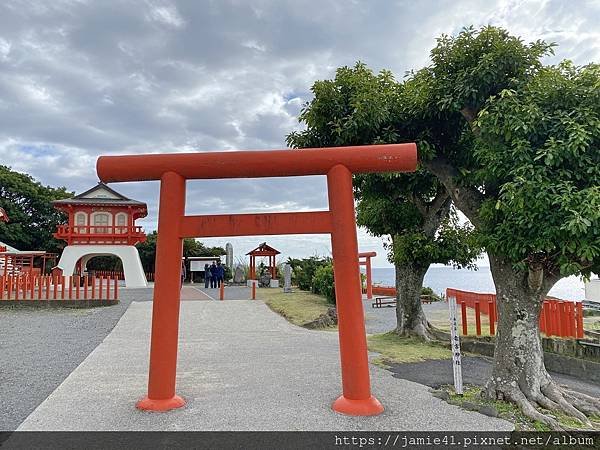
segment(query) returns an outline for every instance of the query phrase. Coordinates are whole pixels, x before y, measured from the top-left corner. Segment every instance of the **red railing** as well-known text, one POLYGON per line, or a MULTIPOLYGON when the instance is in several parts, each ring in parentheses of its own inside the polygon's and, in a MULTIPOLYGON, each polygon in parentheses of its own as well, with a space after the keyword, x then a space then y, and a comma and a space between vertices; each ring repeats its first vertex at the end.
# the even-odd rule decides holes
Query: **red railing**
POLYGON ((119 280, 125 280, 124 273, 121 271, 96 270, 95 270, 89 270, 95 277, 99 277, 101 276, 107 278, 116 278, 119 280))
POLYGON ((59 225, 54 235, 55 238, 65 240, 70 244, 103 244, 126 243, 133 246, 136 243, 145 241, 146 236, 141 226, 95 225, 59 225))
MULTIPOLYGON (((97 277, 100 276, 112 278, 116 278, 120 280, 125 280, 124 272, 120 271, 93 270, 89 270, 97 277)), ((154 272, 146 272, 145 275, 147 281, 154 281, 154 272)))
POLYGON ((33 301, 90 300, 118 300, 119 289, 117 277, 81 277, 77 275, 72 276, 34 275, 24 274, 22 275, 14 275, 0 276, 0 301, 22 301, 29 300, 33 301))
MULTIPOLYGON (((546 299, 543 303, 539 321, 540 330, 547 337, 556 336, 564 338, 573 338, 580 339, 584 337, 583 322, 583 311, 582 302, 576 302, 551 299, 546 299)), ((489 335, 495 335, 497 320, 496 294, 470 292, 448 288, 446 292, 446 297, 454 297, 461 309, 462 335, 468 335, 468 319, 467 308, 473 309, 475 316, 475 331, 477 336, 482 335, 481 313, 489 317, 489 335)))
POLYGON ((396 290, 394 287, 380 286, 373 286, 372 289, 373 295, 394 296, 396 295, 396 290))

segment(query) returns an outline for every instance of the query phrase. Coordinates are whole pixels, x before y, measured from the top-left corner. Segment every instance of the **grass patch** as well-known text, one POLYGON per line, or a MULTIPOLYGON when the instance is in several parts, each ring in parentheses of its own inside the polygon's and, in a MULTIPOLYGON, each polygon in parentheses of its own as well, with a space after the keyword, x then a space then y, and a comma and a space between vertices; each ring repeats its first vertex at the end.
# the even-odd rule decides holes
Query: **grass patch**
MULTIPOLYGON (((449 386, 445 386, 441 388, 449 393, 449 398, 448 403, 463 407, 470 403, 479 406, 491 406, 498 412, 499 417, 513 423, 516 431, 551 431, 549 427, 541 422, 532 420, 524 415, 521 411, 515 404, 498 400, 487 400, 481 396, 481 388, 472 386, 465 388, 462 396, 455 393, 453 387, 449 386)), ((551 412, 541 409, 542 413, 555 417, 564 427, 581 429, 583 426, 581 423, 573 418, 556 411, 551 412)), ((598 417, 592 417, 591 420, 594 425, 594 429, 600 428, 600 422, 598 417)), ((472 409, 468 407, 464 409, 472 409)))
POLYGON ((438 343, 426 343, 416 338, 401 337, 393 332, 371 335, 368 338, 368 346, 369 350, 382 354, 372 362, 383 366, 387 366, 386 362, 401 363, 416 362, 435 359, 451 359, 451 350, 438 343))
MULTIPOLYGON (((331 306, 323 296, 317 295, 307 291, 296 290, 291 293, 283 293, 283 289, 279 288, 262 288, 257 291, 257 296, 265 301, 266 304, 275 312, 281 315, 293 324, 300 326, 315 320, 322 315, 326 313, 331 306)), ((336 329, 336 327, 329 327, 328 329, 336 329)))

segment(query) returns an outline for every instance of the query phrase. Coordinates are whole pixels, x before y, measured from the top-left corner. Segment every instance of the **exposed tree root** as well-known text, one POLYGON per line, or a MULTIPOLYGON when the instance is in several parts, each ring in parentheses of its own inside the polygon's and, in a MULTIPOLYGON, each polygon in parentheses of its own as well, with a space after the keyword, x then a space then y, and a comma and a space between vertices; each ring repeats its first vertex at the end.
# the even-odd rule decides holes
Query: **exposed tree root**
POLYGON ((403 337, 415 337, 420 339, 426 342, 429 342, 437 340, 435 335, 432 331, 432 327, 430 323, 425 320, 420 320, 414 327, 410 328, 406 327, 400 328, 401 327, 396 328, 395 333, 403 337))
POLYGON ((533 420, 543 423, 555 431, 573 430, 574 428, 561 424, 551 413, 559 412, 577 420, 587 428, 594 428, 588 416, 600 413, 600 399, 583 394, 558 385, 548 376, 544 383, 535 387, 520 386, 515 382, 508 383, 504 382, 498 383, 493 380, 489 380, 482 394, 489 398, 509 401, 517 405, 525 416, 533 420), (540 411, 536 406, 546 411, 540 411))

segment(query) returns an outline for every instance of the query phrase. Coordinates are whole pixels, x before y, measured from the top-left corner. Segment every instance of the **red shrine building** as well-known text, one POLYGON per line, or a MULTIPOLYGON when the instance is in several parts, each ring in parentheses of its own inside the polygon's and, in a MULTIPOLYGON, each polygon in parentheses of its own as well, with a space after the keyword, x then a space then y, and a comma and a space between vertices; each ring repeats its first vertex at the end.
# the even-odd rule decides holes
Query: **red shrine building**
POLYGON ((147 216, 147 205, 142 202, 130 199, 112 189, 100 181, 96 186, 83 193, 68 199, 57 200, 53 202, 54 207, 68 214, 68 223, 59 226, 54 236, 67 242, 57 266, 61 269, 64 275, 85 272, 87 263, 94 257, 110 255, 119 257, 122 263, 126 287, 147 287, 146 279, 137 249, 134 244, 146 241, 146 236, 141 226, 135 225, 135 220, 147 216))

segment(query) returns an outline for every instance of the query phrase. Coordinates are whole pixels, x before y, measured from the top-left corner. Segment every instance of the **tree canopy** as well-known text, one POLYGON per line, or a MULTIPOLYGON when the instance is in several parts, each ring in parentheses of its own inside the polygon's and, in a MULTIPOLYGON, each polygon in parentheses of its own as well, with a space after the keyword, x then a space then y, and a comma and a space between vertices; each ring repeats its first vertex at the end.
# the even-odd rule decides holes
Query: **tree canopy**
MULTIPOLYGON (((399 236, 395 251, 390 246, 390 261, 426 267, 433 263, 454 263, 460 266, 469 265, 478 253, 469 237, 470 229, 467 225, 459 226, 454 213, 449 217, 450 199, 442 184, 420 165, 415 173, 399 173, 354 175, 355 196, 357 200, 357 222, 375 236, 399 236)), ((306 126, 306 130, 291 133, 287 138, 288 145, 298 148, 394 143, 414 141, 425 132, 434 135, 431 130, 423 128, 421 119, 407 114, 405 102, 405 86, 397 82, 389 70, 375 74, 364 63, 358 63, 353 67, 338 68, 334 79, 315 82, 312 88, 314 98, 305 105, 299 118, 306 126)))
POLYGON ((58 225, 66 222, 66 216, 52 206, 52 201, 73 196, 73 193, 68 191, 63 187, 56 188, 43 185, 28 175, 12 170, 8 167, 0 165, 0 207, 4 208, 10 220, 7 224, 0 221, 0 240, 20 250, 45 250, 51 252, 60 252, 64 246, 64 242, 53 238, 52 233, 56 231, 58 225))
MULTIPOLYGON (((396 265, 398 334, 417 334, 426 338, 428 326, 420 304, 420 295, 425 272, 432 263, 453 263, 459 266, 469 265, 480 251, 473 244, 469 225, 460 226, 455 213, 451 211, 450 197, 441 183, 420 165, 415 173, 399 173, 354 175, 353 183, 357 205, 357 223, 365 227, 371 234, 388 238, 389 259, 396 265)), ((443 141, 453 142, 461 133, 451 133, 443 127, 435 129, 424 129, 422 119, 406 112, 406 86, 396 81, 389 71, 374 73, 361 62, 352 67, 338 68, 334 79, 315 82, 312 88, 314 98, 305 105, 299 118, 307 127, 302 131, 291 133, 287 139, 289 145, 298 148, 392 143, 414 141, 424 132, 443 141)))
POLYGON ((589 276, 592 271, 600 272, 600 66, 593 64, 583 67, 575 67, 568 61, 559 65, 540 69, 523 88, 518 90, 506 89, 488 99, 475 122, 480 138, 474 154, 479 165, 476 175, 487 184, 498 186, 497 198, 488 198, 482 205, 481 214, 485 244, 490 251, 504 256, 520 266, 539 265, 551 274, 589 276))

